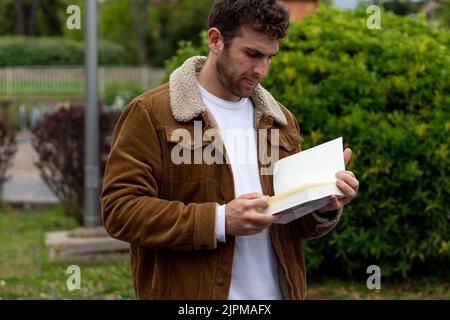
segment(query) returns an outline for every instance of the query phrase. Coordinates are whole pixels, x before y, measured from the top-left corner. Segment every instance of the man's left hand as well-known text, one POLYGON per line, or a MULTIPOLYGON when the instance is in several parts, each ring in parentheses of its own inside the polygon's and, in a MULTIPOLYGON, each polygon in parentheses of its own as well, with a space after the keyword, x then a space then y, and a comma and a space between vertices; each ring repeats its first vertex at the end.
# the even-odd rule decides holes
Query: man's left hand
MULTIPOLYGON (((338 196, 334 195, 330 197, 330 203, 317 211, 323 213, 330 211, 340 210, 345 205, 349 203, 357 196, 359 187, 359 182, 353 172, 349 171, 339 171, 336 175, 337 180, 336 185, 342 192, 345 196, 338 196)), ((349 162, 353 153, 352 152, 351 149, 347 148, 344 151, 344 161, 346 167, 349 162)))

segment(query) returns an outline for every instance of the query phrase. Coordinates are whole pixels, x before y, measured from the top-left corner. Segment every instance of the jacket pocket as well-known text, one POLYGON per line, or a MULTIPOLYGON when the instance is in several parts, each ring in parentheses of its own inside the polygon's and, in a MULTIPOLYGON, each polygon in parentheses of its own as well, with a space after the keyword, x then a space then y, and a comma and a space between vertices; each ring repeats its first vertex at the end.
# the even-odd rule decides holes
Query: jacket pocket
POLYGON ((280 159, 292 154, 296 153, 296 150, 300 150, 300 144, 302 140, 301 136, 296 131, 292 130, 289 131, 285 130, 279 130, 278 135, 270 133, 267 135, 267 139, 270 145, 274 148, 278 148, 279 156, 280 159))
POLYGON ((166 128, 166 144, 167 142, 170 158, 170 172, 176 182, 187 183, 195 183, 205 181, 208 175, 208 165, 205 163, 204 158, 205 148, 209 147, 210 141, 198 141, 194 140, 194 135, 189 130, 177 127, 175 128, 166 128))

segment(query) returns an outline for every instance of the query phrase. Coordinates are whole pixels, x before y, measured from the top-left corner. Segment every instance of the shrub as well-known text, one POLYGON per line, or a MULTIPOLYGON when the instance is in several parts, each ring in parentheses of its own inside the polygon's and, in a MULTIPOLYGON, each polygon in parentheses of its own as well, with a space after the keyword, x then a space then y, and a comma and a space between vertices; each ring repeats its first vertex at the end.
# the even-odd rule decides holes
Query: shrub
POLYGON ((112 106, 120 100, 120 104, 123 106, 127 105, 133 98, 139 95, 145 91, 141 83, 135 82, 137 83, 127 83, 113 82, 106 85, 104 97, 103 101, 106 106, 112 106))
MULTIPOLYGON (((305 243, 306 260, 310 274, 329 272, 367 277, 366 268, 373 264, 379 265, 384 276, 405 276, 445 272, 450 267, 450 211, 448 203, 450 196, 450 116, 449 30, 430 28, 420 21, 382 12, 382 30, 370 30, 366 28, 367 14, 363 11, 341 11, 335 8, 322 8, 308 18, 292 25, 277 57, 273 59, 270 71, 263 84, 275 97, 292 111, 299 121, 304 139, 303 149, 343 135, 345 145, 353 149, 353 156, 348 169, 354 171, 360 181, 359 197, 346 207, 339 226, 325 237, 305 243)), ((167 65, 169 73, 184 61, 186 54, 204 54, 207 48, 205 42, 200 49, 187 43, 167 65)))
MULTIPOLYGON (((69 108, 63 108, 53 113, 46 114, 41 118, 33 129, 34 139, 33 144, 39 156, 37 165, 44 181, 57 196, 64 206, 66 214, 75 218, 81 225, 83 220, 84 186, 84 113, 85 107, 81 105, 74 105, 69 108)), ((106 112, 100 108, 99 120, 100 128, 99 150, 100 160, 100 172, 103 174, 110 147, 114 127, 119 115, 117 112, 106 112)))
POLYGON ((12 159, 17 149, 14 131, 10 127, 8 124, 1 120, 0 121, 0 194, 1 196, 2 185, 6 182, 8 178, 6 174, 9 167, 12 159))
MULTIPOLYGON (((12 37, 4 37, 0 38, 0 67, 4 66, 49 65, 82 65, 84 62, 84 43, 57 37, 49 38, 31 38, 16 36, 12 37)), ((111 41, 99 41, 99 64, 103 65, 124 64, 125 49, 121 46, 112 42, 111 41)))

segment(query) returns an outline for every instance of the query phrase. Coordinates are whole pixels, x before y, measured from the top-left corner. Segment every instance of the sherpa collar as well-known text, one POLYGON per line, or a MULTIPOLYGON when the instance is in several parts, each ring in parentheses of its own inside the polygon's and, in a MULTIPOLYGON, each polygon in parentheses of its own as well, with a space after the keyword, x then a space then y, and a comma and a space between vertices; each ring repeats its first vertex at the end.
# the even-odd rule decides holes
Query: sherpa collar
MULTIPOLYGON (((188 122, 194 119, 204 112, 208 110, 202 100, 200 92, 196 83, 196 75, 204 65, 207 58, 200 56, 194 56, 185 61, 184 64, 177 69, 170 75, 169 86, 170 103, 173 117, 180 122, 188 122)), ((263 115, 271 117, 274 121, 283 126, 287 125, 287 121, 279 106, 271 94, 259 84, 258 84, 251 98, 255 107, 255 128, 263 115)))

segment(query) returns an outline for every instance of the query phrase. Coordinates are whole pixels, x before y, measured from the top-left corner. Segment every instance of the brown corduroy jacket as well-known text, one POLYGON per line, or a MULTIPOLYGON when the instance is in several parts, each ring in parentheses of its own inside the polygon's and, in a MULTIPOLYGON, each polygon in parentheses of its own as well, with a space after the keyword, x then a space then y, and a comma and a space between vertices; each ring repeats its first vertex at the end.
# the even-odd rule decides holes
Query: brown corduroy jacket
MULTIPOLYGON (((227 235, 225 243, 215 241, 215 213, 217 205, 226 203, 235 198, 231 168, 227 162, 210 164, 203 163, 174 163, 171 159, 172 149, 178 144, 195 159, 195 152, 217 143, 218 139, 203 139, 199 141, 181 139, 174 133, 179 128, 185 129, 194 137, 194 120, 202 124, 202 132, 218 127, 203 102, 196 84, 195 76, 204 64, 206 57, 192 57, 171 75, 168 83, 149 91, 134 99, 123 112, 116 127, 103 181, 101 200, 102 216, 105 228, 111 236, 130 243, 132 271, 136 296, 141 299, 227 299, 230 286, 235 237, 227 235)), ((278 262, 280 279, 280 287, 286 299, 304 299, 306 289, 306 279, 302 240, 318 237, 326 233, 337 225, 342 212, 324 215, 312 213, 285 225, 275 224, 270 227, 271 239, 278 262)), ((267 132, 267 145, 278 149, 279 159, 300 151, 301 138, 298 123, 291 113, 274 99, 265 89, 258 85, 252 98, 255 109, 254 129, 279 130, 279 140, 272 140, 267 132)), ((260 176, 264 195, 273 195, 272 176, 264 174, 260 176)), ((216 149, 217 154, 226 158, 226 150, 216 149)))

